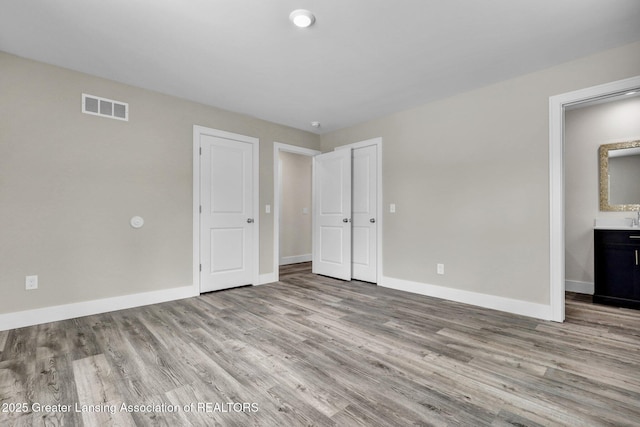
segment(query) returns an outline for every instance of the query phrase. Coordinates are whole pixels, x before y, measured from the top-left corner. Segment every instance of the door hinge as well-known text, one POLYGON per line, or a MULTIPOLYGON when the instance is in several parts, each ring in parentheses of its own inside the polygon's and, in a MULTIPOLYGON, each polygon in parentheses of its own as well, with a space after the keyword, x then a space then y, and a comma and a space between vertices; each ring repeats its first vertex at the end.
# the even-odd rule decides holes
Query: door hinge
POLYGON ((199 209, 199 213, 202 213, 202 207, 200 204, 199 209))
POLYGON ((202 264, 199 264, 199 270, 201 273, 202 269, 202 264))
POLYGON ((202 147, 200 147, 199 150, 199 154, 202 155, 202 147))

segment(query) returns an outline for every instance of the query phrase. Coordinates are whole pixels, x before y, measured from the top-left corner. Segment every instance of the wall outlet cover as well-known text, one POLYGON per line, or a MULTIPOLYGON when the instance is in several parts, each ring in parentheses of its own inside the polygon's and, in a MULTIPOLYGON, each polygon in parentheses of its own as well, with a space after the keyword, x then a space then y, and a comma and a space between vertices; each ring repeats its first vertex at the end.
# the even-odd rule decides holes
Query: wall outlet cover
POLYGON ((37 275, 33 275, 31 276, 26 276, 25 283, 25 289, 28 290, 33 290, 38 288, 38 277, 37 275))

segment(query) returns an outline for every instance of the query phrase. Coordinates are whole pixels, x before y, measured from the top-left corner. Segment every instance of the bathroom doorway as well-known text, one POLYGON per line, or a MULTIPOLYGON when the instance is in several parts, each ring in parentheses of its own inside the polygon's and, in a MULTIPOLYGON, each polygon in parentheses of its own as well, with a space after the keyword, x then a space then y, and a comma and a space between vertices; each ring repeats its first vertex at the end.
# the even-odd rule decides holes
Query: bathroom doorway
POLYGON ((565 109, 598 100, 626 93, 640 88, 640 76, 626 79, 558 95, 550 97, 549 104, 549 122, 550 136, 549 151, 550 191, 550 319, 559 322, 563 322, 565 317, 565 282, 566 278, 565 265, 565 203, 566 199, 565 190, 565 109))

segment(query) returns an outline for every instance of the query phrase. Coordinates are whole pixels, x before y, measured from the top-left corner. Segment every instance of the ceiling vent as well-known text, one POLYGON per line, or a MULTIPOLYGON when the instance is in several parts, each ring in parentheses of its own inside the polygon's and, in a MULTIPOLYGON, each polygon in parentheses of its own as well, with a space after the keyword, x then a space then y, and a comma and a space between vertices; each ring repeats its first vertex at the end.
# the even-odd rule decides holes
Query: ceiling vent
POLYGON ((82 94, 82 112, 88 114, 120 120, 128 121, 129 110, 128 103, 113 100, 86 94, 82 94))

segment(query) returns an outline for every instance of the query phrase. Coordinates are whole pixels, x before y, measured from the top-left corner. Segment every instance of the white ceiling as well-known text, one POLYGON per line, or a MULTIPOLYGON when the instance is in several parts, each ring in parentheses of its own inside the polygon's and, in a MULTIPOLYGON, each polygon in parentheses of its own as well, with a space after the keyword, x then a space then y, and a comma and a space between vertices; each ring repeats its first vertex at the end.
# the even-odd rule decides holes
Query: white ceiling
POLYGON ((330 131, 600 51, 640 40, 640 0, 237 0, 2 0, 0 4, 0 47, 2 51, 314 132, 330 131), (316 24, 307 30, 294 27, 287 19, 290 11, 305 7, 316 15, 316 24), (311 121, 321 121, 321 129, 311 128, 311 121))

